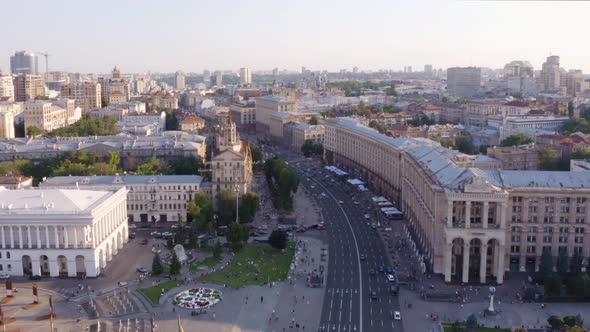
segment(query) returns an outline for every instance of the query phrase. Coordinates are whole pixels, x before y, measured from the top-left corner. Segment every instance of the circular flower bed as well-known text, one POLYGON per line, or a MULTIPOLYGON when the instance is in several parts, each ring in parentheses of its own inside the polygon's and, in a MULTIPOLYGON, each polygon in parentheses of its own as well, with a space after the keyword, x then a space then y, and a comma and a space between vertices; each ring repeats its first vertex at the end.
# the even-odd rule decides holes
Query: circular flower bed
POLYGON ((188 309, 201 309, 208 308, 214 305, 222 299, 222 294, 218 291, 213 289, 207 288, 193 288, 182 292, 176 295, 174 299, 174 304, 180 307, 188 309))

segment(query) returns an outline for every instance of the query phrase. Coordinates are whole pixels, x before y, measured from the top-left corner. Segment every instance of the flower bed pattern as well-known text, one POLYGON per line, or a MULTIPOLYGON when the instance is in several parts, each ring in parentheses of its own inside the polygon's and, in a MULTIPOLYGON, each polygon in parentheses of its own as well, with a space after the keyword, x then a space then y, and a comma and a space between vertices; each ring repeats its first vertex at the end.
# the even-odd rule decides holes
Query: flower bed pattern
POLYGON ((214 305, 222 299, 222 294, 218 291, 213 289, 207 288, 194 288, 182 292, 178 294, 174 299, 174 304, 180 307, 188 309, 201 309, 208 308, 214 305))

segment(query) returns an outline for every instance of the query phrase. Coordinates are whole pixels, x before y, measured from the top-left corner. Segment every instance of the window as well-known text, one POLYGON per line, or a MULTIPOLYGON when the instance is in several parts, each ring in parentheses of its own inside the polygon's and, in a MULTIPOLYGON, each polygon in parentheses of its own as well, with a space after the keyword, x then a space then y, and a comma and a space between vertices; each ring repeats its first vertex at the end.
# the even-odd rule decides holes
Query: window
POLYGON ((512 235, 511 240, 513 243, 517 243, 521 241, 521 239, 520 235, 512 235))
POLYGON ((561 209, 561 213, 569 213, 569 207, 567 206, 562 206, 561 209))
POLYGON ((543 246, 542 251, 543 252, 551 253, 551 251, 552 247, 550 246, 543 246))
POLYGON ((529 227, 528 230, 529 233, 536 233, 538 231, 537 227, 533 226, 534 227, 529 227))
POLYGON ((549 217, 544 217, 544 223, 553 223, 553 217, 551 216, 549 217))
POLYGON ((552 243, 553 239, 552 241, 552 236, 543 236, 543 243, 552 243))
POLYGON ((578 224, 584 224, 585 222, 585 218, 576 218, 576 221, 574 221, 578 224))
POLYGON ((511 253, 520 253, 520 246, 512 246, 510 247, 511 253))
POLYGON ((578 234, 584 234, 585 230, 584 228, 580 227, 576 227, 575 229, 575 233, 578 234))
POLYGON ((10 252, 7 252, 6 254, 6 258, 9 259, 11 258, 10 252))
POLYGON ((560 223, 565 224, 569 223, 569 219, 566 217, 560 217, 560 223))
POLYGON ((528 237, 527 235, 527 242, 531 243, 535 243, 536 241, 536 236, 529 235, 528 237))
POLYGON ((566 236, 559 236, 559 243, 567 243, 568 237, 566 236))
POLYGON ((554 211, 553 207, 547 206, 545 208, 545 213, 553 213, 554 211))
POLYGON ((7 264, 7 271, 11 271, 11 264, 7 264))
POLYGON ((578 197, 577 199, 577 203, 579 204, 584 203, 586 202, 586 198, 584 197, 578 197))
POLYGON ((527 246, 527 253, 532 254, 534 254, 536 251, 536 247, 534 246, 527 246))
POLYGON ((559 230, 560 233, 568 233, 569 231, 568 227, 560 227, 559 230))
POLYGON ((529 213, 536 213, 537 211, 537 207, 535 206, 529 206, 529 213))
POLYGON ((580 244, 582 244, 584 241, 584 237, 582 236, 577 236, 576 238, 575 236, 574 242, 580 244))
POLYGON ((583 247, 577 246, 575 246, 574 249, 574 253, 577 254, 582 255, 583 251, 583 247))
POLYGON ((553 231, 553 227, 544 227, 543 229, 545 233, 552 233, 553 231))
POLYGON ((585 207, 577 207, 576 209, 576 213, 584 214, 585 212, 585 207))

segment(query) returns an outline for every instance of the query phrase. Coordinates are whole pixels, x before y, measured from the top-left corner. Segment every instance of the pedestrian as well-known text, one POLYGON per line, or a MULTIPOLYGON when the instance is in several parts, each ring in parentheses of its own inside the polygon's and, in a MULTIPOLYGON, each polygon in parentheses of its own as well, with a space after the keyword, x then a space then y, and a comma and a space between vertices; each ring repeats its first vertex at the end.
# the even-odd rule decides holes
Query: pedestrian
POLYGON ((261 296, 261 303, 263 303, 263 296, 261 296))

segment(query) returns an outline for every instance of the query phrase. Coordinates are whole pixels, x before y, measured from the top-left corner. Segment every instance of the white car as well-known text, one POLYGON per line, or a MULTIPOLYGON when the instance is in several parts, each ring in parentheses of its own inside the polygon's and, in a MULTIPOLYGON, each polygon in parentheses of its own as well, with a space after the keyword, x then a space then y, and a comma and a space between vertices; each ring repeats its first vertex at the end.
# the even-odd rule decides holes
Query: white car
POLYGON ((340 204, 344 204, 344 202, 340 200, 339 203, 340 204))
POLYGON ((164 232, 163 231, 162 236, 166 237, 171 236, 173 236, 173 233, 169 232, 164 232))
POLYGON ((388 274, 387 276, 387 280, 390 282, 395 282, 395 278, 392 274, 388 274))
POLYGON ((161 251, 161 250, 154 247, 152 247, 152 252, 155 253, 160 253, 161 251))
POLYGON ((9 279, 11 276, 10 275, 6 273, 2 273, 1 275, 0 273, 0 279, 9 279))
POLYGON ((394 311, 394 320, 401 320, 401 313, 398 311, 394 311))
POLYGON ((128 227, 128 228, 135 229, 137 228, 137 225, 133 224, 129 224, 128 227))

